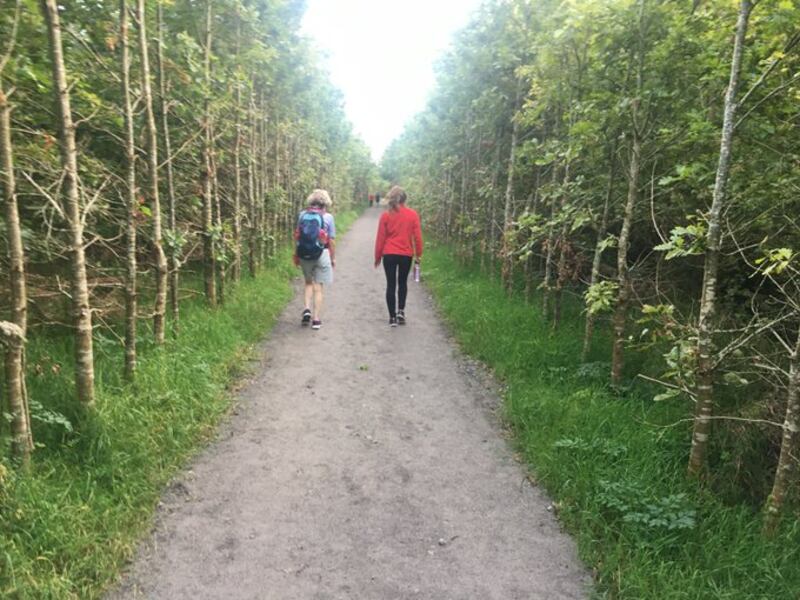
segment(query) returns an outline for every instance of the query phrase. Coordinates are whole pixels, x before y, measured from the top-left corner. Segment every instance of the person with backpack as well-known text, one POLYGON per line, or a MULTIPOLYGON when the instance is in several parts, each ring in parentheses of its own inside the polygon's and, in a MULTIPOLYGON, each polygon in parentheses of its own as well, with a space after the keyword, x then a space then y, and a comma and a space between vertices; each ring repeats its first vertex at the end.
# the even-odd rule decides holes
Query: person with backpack
POLYGON ((423 251, 423 243, 419 216, 415 211, 405 206, 407 196, 404 190, 398 186, 393 186, 385 197, 389 208, 381 215, 375 243, 375 269, 383 262, 387 282, 386 293, 386 301, 389 313, 389 326, 406 325, 405 307, 407 294, 407 279, 412 266, 412 260, 419 264, 423 251))
POLYGON ((335 266, 335 240, 336 234, 334 217, 326 209, 333 204, 327 191, 317 188, 307 198, 307 208, 300 213, 294 235, 296 242, 295 254, 293 258, 294 264, 302 269, 305 282, 304 293, 304 308, 300 323, 305 326, 310 324, 312 329, 317 330, 321 328, 321 312, 323 301, 323 286, 333 283, 333 270, 335 266))

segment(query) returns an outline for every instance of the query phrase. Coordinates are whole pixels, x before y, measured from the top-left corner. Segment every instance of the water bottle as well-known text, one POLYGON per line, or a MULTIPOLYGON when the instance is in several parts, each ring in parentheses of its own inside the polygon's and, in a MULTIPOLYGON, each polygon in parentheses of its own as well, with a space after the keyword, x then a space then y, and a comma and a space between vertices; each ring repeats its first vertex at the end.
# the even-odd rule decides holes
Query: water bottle
POLYGON ((420 282, 420 265, 417 261, 414 265, 413 272, 413 277, 415 282, 420 282))

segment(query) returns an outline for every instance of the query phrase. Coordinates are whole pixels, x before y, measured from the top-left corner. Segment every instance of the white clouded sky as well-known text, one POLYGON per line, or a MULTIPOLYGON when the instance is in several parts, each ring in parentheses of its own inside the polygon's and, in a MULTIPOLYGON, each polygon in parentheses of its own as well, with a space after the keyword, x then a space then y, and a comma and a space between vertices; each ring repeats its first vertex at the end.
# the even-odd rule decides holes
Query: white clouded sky
POLYGON ((326 62, 333 82, 345 95, 346 112, 356 131, 368 145, 377 161, 391 141, 401 133, 405 122, 422 109, 434 85, 433 63, 440 54, 447 49, 455 32, 466 25, 481 0, 308 0, 308 7, 303 24, 303 31, 316 41, 319 50, 328 55, 326 62))

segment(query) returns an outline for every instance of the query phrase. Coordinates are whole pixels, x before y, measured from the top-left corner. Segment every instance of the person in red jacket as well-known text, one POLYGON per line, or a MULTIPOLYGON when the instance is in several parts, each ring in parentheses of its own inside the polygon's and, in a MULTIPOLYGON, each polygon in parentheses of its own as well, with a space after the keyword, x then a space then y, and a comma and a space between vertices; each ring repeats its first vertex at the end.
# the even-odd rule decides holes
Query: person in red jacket
POLYGON ((387 282, 386 295, 390 326, 405 325, 406 319, 404 312, 407 294, 407 280, 413 261, 420 262, 423 251, 423 243, 419 215, 405 205, 407 196, 404 190, 398 186, 394 186, 385 197, 389 208, 380 217, 375 245, 375 269, 383 262, 387 282))

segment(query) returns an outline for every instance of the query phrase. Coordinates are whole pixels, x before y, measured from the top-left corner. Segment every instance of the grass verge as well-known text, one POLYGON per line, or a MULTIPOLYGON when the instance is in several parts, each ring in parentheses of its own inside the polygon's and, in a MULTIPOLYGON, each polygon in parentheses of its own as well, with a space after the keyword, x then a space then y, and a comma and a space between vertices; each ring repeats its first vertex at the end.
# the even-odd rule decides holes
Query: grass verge
MULTIPOLYGON (((685 480, 685 468, 690 440, 689 407, 678 402, 652 402, 652 391, 632 384, 623 395, 607 388, 609 341, 598 338, 592 363, 580 364, 583 320, 578 306, 566 306, 563 326, 554 334, 542 319, 538 307, 505 295, 499 284, 472 269, 459 266, 453 256, 440 247, 426 253, 425 278, 465 352, 487 363, 506 384, 505 415, 515 433, 515 444, 539 482, 551 493, 560 520, 577 540, 580 555, 596 576, 595 598, 680 600, 797 600, 800 596, 800 522, 786 522, 780 534, 769 541, 761 536, 761 515, 745 502, 725 501, 685 480)), ((631 362, 647 360, 631 352, 631 362)))
MULTIPOLYGON (((81 599, 98 597, 134 553, 138 540, 145 534, 164 486, 188 459, 211 435, 230 405, 229 385, 247 363, 254 343, 264 337, 292 294, 290 282, 296 274, 287 249, 276 262, 254 279, 245 278, 235 289, 229 286, 226 304, 216 311, 206 309, 201 298, 182 304, 180 337, 161 348, 152 347, 149 326, 140 321, 137 383, 127 385, 121 378, 123 359, 119 340, 111 330, 98 330, 95 335, 95 368, 98 410, 88 418, 75 407, 72 384, 72 347, 69 335, 31 335, 28 349, 29 395, 33 403, 34 435, 38 445, 30 473, 22 476, 0 459, 0 598, 19 599, 81 599)), ((343 235, 361 214, 357 209, 336 213, 338 235, 343 235)), ((199 288, 201 281, 187 276, 182 286, 199 288)))
POLYGON ((291 296, 292 267, 287 255, 256 278, 243 280, 221 309, 210 311, 198 301, 183 305, 180 338, 168 341, 164 348, 148 347, 149 332, 143 323, 136 385, 125 384, 120 377, 122 358, 118 340, 99 333, 96 339, 97 410, 89 418, 75 410, 70 381, 71 347, 69 338, 33 337, 28 353, 30 398, 41 403, 34 411, 35 438, 39 443, 30 473, 24 477, 0 462, 0 597, 19 599, 81 599, 98 597, 133 553, 138 540, 147 530, 162 488, 200 444, 208 439, 231 402, 227 387, 247 362, 254 344, 266 334, 291 296))

